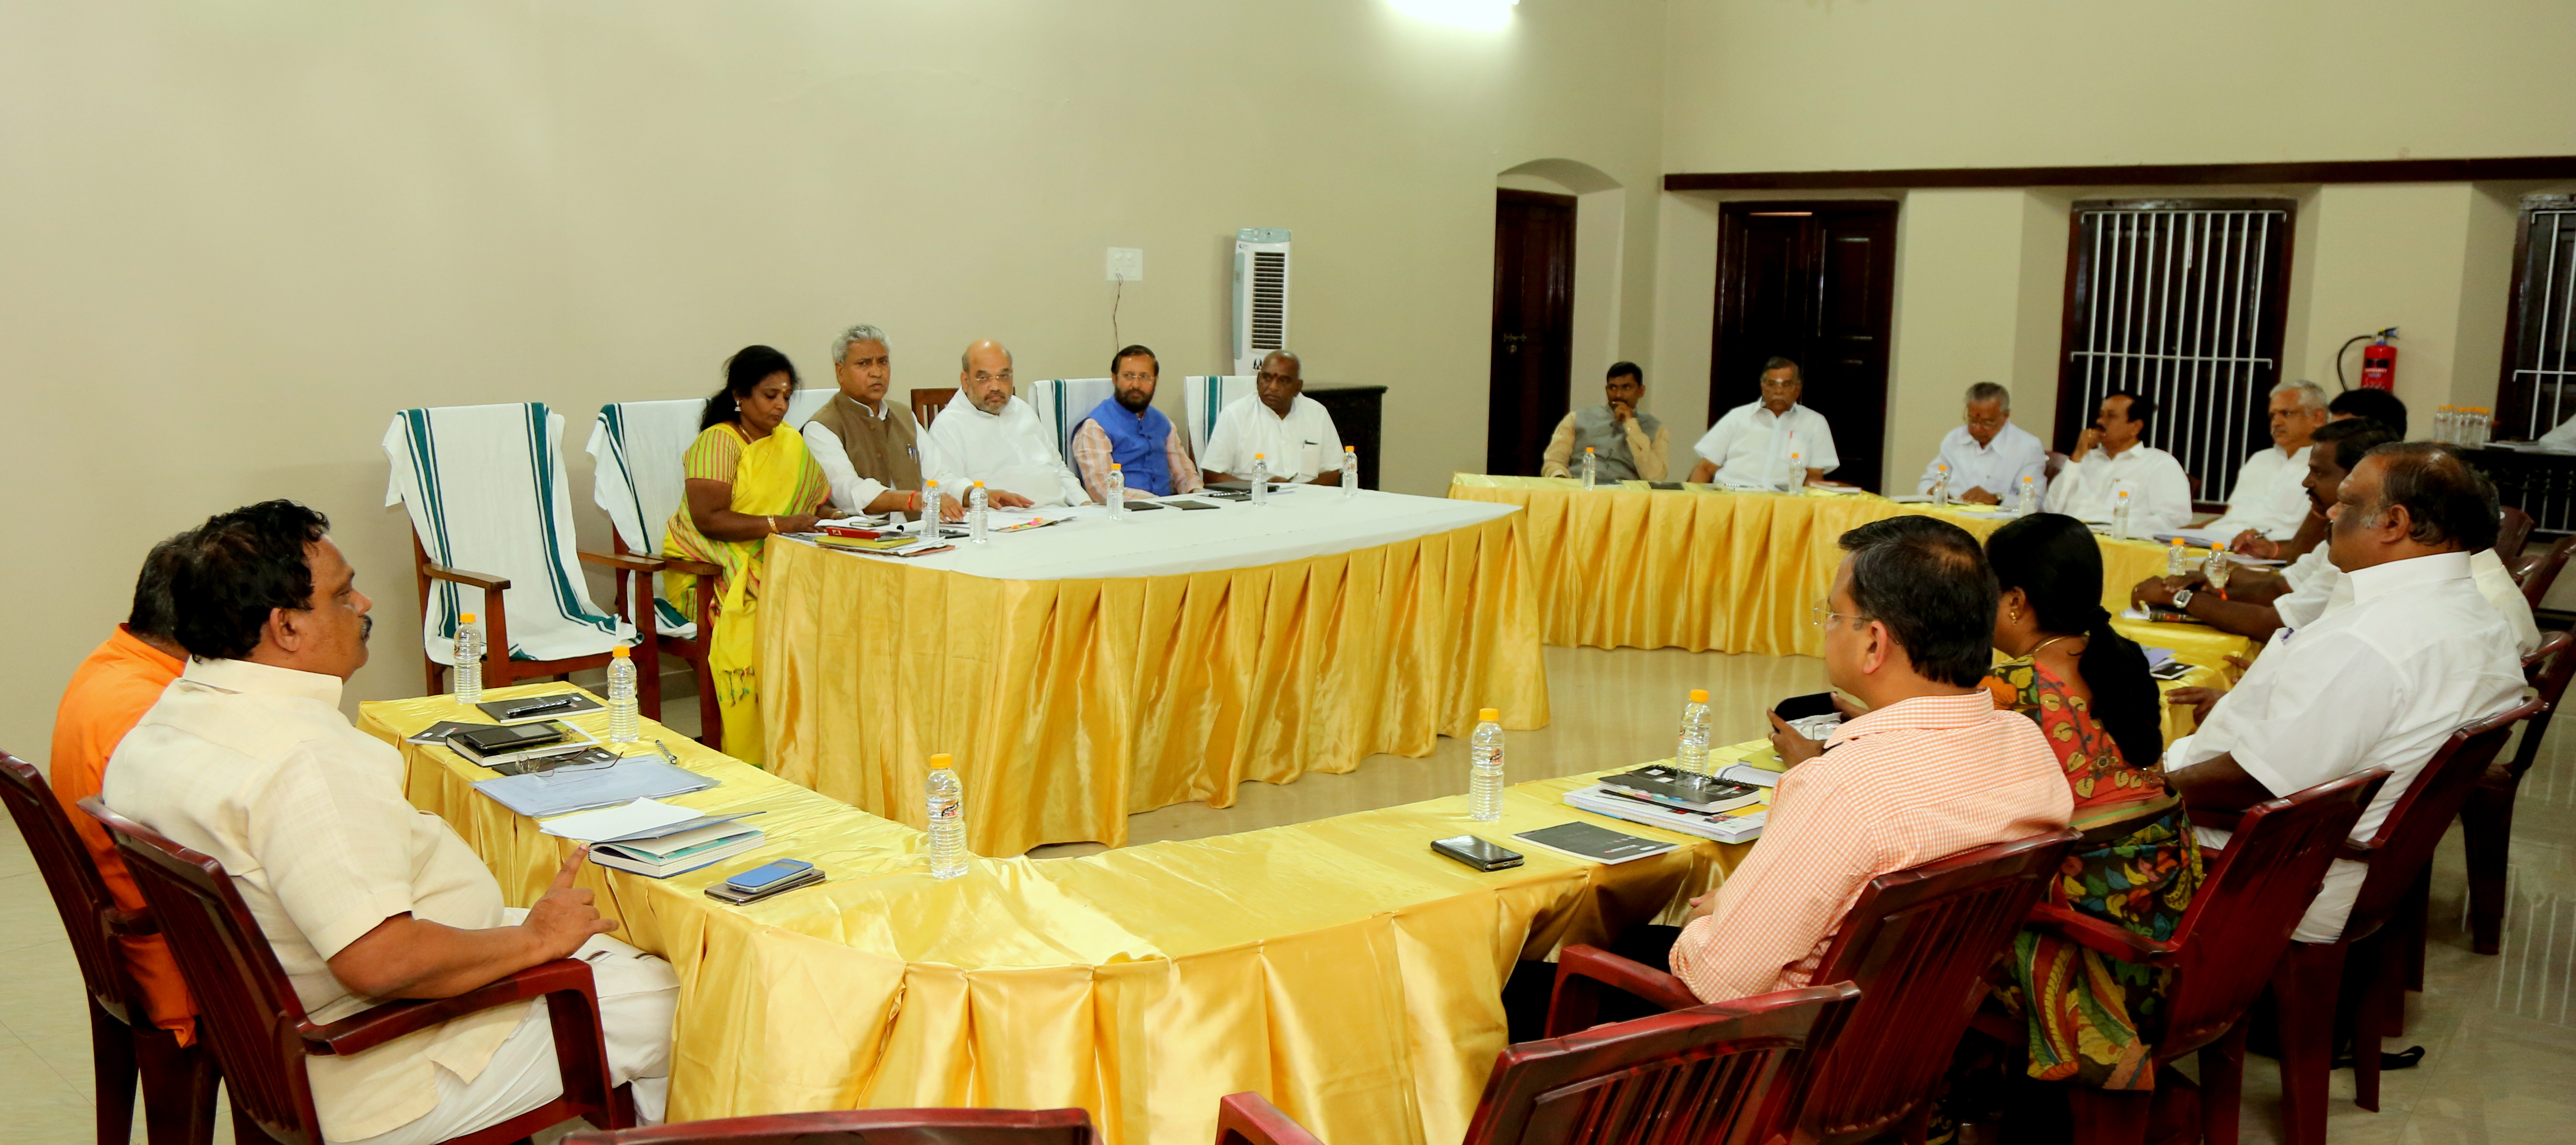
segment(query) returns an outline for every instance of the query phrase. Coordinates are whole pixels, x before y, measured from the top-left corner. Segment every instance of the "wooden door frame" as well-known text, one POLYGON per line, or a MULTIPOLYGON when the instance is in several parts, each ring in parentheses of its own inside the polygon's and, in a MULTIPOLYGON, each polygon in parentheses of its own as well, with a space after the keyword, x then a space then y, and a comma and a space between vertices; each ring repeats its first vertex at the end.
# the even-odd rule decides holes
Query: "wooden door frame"
MULTIPOLYGON (((2517 215, 2516 238, 2511 265, 2505 325, 2501 344, 2496 393, 2499 415, 2506 409, 2504 404, 2513 385, 2520 339, 2523 334, 2523 315, 2528 306, 2534 278, 2528 272, 2532 226, 2537 213, 2576 210, 2576 194, 2531 194, 2520 197, 2516 205, 2517 215)), ((2523 438, 2535 440, 2556 427, 2539 425, 2535 417, 2534 423, 2526 427, 2523 438)))
MULTIPOLYGON (((1563 335, 1567 343, 1568 367, 1563 383, 1566 408, 1572 409, 1571 353, 1580 238, 1580 199, 1579 195, 1498 187, 1495 191, 1496 216, 1499 220, 1503 203, 1514 202, 1563 209, 1568 212, 1565 270, 1565 320, 1563 335)), ((1493 389, 1494 370, 1497 364, 1491 351, 1500 320, 1503 294, 1499 242, 1493 258, 1492 294, 1489 320, 1488 412, 1486 469, 1490 472, 1514 472, 1515 463, 1497 463, 1495 434, 1499 409, 1493 389)), ((1536 473, 1538 463, 1534 458, 1516 463, 1536 473)))
MULTIPOLYGON (((1890 216, 1891 226, 1901 218, 1902 200, 1892 198, 1774 199, 1729 200, 1720 203, 1712 315, 1711 357, 1707 382, 1708 420, 1712 427, 1727 411, 1718 396, 1722 379, 1719 373, 1724 360, 1725 315, 1731 300, 1727 260, 1732 249, 1729 239, 1742 233, 1740 219, 1743 215, 1793 212, 1862 214, 1877 213, 1890 216)), ((1894 254, 1875 272, 1880 281, 1873 284, 1886 302, 1876 317, 1874 333, 1886 351, 1885 369, 1892 375, 1893 364, 1892 341, 1894 278, 1894 254)), ((1882 392, 1883 405, 1891 395, 1882 392)), ((1891 379, 1882 379, 1883 389, 1891 379)), ((1800 362, 1802 372, 1808 363, 1800 362)))

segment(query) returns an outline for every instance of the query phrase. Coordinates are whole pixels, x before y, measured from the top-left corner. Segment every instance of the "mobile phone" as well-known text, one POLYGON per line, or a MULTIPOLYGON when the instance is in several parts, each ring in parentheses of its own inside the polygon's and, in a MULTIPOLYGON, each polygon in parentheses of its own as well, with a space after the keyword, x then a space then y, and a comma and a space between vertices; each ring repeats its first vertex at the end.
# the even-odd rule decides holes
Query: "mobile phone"
POLYGON ((1169 506, 1186 511, 1191 510, 1215 510, 1218 506, 1199 501, 1187 500, 1180 500, 1163 503, 1169 506))
POLYGON ((824 876, 819 869, 810 868, 803 872, 771 881, 760 889, 747 891, 737 889, 725 883, 718 883, 705 888, 706 896, 731 904, 740 905, 759 901, 824 881, 824 876))
POLYGON ((1430 845, 1435 852, 1475 869, 1487 872, 1519 866, 1525 861, 1523 855, 1472 835, 1462 835, 1433 841, 1430 845))
POLYGON ((1790 697, 1778 702, 1773 710, 1782 720, 1791 722, 1810 717, 1833 714, 1838 710, 1834 705, 1832 692, 1820 692, 1790 697))
POLYGON ((799 875, 814 869, 812 864, 800 860, 780 859, 734 876, 724 881, 726 886, 739 892, 757 892, 778 881, 799 875))
POLYGON ((1165 508, 1164 504, 1148 501, 1130 501, 1125 507, 1129 512, 1159 510, 1165 508))
POLYGON ((2178 680, 2192 671, 2194 666, 2177 660, 2169 660, 2164 663, 2150 669, 2150 676, 2156 679, 2168 681, 2178 680))

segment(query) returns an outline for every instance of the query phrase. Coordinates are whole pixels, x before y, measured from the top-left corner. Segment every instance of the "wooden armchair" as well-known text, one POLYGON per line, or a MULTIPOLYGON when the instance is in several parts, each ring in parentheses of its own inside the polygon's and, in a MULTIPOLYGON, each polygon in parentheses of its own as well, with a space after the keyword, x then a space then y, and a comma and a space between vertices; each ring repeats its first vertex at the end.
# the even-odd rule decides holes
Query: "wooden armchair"
POLYGON ((2477 953, 2492 955, 2500 952, 2514 805, 2522 778, 2536 763, 2539 747, 2576 671, 2576 635, 2554 631, 2525 662, 2526 679, 2535 689, 2539 709, 2527 718, 2512 759, 2489 766, 2460 812, 2468 868, 2472 946, 2477 953))
POLYGON ((574 1133, 565 1137, 561 1145, 1098 1145, 1099 1138, 1084 1109, 1022 1110, 951 1108, 913 1108, 792 1113, 731 1118, 619 1131, 574 1133))
POLYGON ((927 431, 940 410, 951 401, 957 392, 955 387, 941 388, 916 388, 909 391, 911 410, 920 428, 927 431))

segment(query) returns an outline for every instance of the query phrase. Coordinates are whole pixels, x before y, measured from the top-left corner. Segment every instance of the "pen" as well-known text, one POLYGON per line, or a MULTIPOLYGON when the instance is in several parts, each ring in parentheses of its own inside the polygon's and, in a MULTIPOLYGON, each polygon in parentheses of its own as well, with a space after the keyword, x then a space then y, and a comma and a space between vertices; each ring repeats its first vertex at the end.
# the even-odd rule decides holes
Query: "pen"
POLYGON ((529 704, 507 709, 505 718, 514 718, 527 714, 571 706, 574 702, 572 697, 567 696, 551 700, 529 704))

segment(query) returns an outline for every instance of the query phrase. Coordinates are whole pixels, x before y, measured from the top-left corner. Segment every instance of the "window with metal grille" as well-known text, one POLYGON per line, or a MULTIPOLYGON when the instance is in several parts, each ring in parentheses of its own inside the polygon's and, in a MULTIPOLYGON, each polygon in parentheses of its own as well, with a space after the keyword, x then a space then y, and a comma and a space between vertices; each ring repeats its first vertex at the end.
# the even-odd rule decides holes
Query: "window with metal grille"
POLYGON ((2576 244, 2576 195, 2533 195, 2523 199, 2516 257, 2516 276, 2505 341, 2505 358, 2494 431, 2498 439, 2540 437, 2576 415, 2576 349, 2576 244))
POLYGON ((2290 250, 2291 199, 2121 200, 2077 202, 2073 211, 2057 421, 2059 445, 2069 445, 2092 422, 2102 399, 2115 390, 2145 396, 2158 406, 2143 441, 2173 454, 2194 480, 2197 498, 2208 505, 2227 501, 2237 469, 2254 450, 2267 447, 2267 395, 2278 380, 2290 250))

